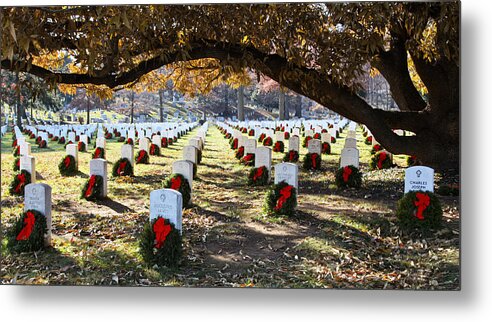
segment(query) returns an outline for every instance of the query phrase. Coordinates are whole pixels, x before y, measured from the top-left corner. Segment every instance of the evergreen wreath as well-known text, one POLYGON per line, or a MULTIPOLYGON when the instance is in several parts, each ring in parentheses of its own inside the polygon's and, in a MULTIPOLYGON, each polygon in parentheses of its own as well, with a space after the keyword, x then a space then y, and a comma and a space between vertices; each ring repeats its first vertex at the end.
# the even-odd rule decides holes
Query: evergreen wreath
POLYGON ((30 139, 34 139, 35 138, 35 134, 31 132, 30 133, 29 139, 30 137, 30 139))
POLYGON ((283 153, 285 148, 284 142, 282 141, 276 141, 274 145, 273 150, 275 152, 279 152, 283 153))
POLYGON ((317 133, 314 134, 313 139, 321 139, 321 134, 317 132, 317 133))
POLYGON ((46 140, 41 140, 38 145, 39 148, 47 148, 47 144, 46 140))
POLYGON ((18 145, 14 147, 13 150, 13 156, 15 157, 20 156, 20 146, 18 145))
POLYGON ((111 137, 113 136, 112 133, 107 132, 104 137, 106 137, 104 138, 108 140, 113 138, 111 137))
POLYGON ((336 143, 336 138, 332 136, 331 137, 331 142, 332 144, 336 143))
POLYGON ((429 231, 431 229, 437 229, 441 227, 442 219, 442 208, 439 200, 432 192, 426 191, 411 191, 407 193, 398 201, 396 213, 400 228, 405 229, 420 229, 425 232, 429 231))
POLYGON ((168 142, 167 138, 163 137, 162 139, 161 137, 161 147, 163 148, 167 148, 168 144, 168 142))
POLYGON ((251 169, 248 176, 248 185, 253 186, 264 186, 268 184, 269 180, 270 174, 266 166, 262 166, 260 167, 251 169))
POLYGON ((118 142, 125 142, 126 138, 122 136, 119 136, 118 138, 118 142))
POLYGON ((244 147, 242 146, 238 148, 235 154, 235 156, 237 159, 241 159, 244 155, 244 147))
POLYGON ((230 144, 231 149, 235 150, 238 149, 238 138, 234 138, 234 140, 233 138, 230 144))
POLYGON ((284 139, 286 140, 290 139, 290 133, 288 132, 284 132, 284 139))
POLYGON ((81 198, 85 198, 87 200, 98 200, 102 199, 103 181, 103 177, 99 175, 91 175, 89 179, 87 180, 82 189, 81 198))
POLYGON ((254 136, 255 134, 255 130, 254 129, 250 129, 248 133, 248 136, 254 136))
POLYGON ((265 133, 261 133, 258 139, 258 142, 261 142, 259 143, 263 142, 264 138, 265 140, 266 134, 265 133))
POLYGON ((145 224, 139 242, 139 251, 144 261, 149 266, 158 265, 156 266, 177 267, 182 254, 182 238, 179 232, 169 220, 162 217, 158 217, 145 224))
POLYGON ((46 217, 36 210, 26 210, 17 220, 8 232, 7 235, 7 247, 11 253, 16 253, 37 251, 45 247, 45 235, 48 231, 46 217))
POLYGON ((232 133, 226 133, 224 137, 226 138, 224 139, 230 139, 232 135, 230 134, 232 133))
POLYGON ((271 137, 269 136, 265 137, 265 138, 262 143, 263 143, 264 146, 271 146, 273 145, 273 141, 271 137))
POLYGON ((248 154, 244 156, 240 159, 240 163, 244 164, 246 166, 254 166, 255 160, 255 154, 253 153, 248 153, 248 154))
POLYGON ((16 157, 14 160, 13 167, 13 171, 19 171, 20 169, 20 157, 16 157))
POLYGON ((184 176, 180 174, 174 173, 169 178, 168 177, 164 183, 164 188, 167 188, 172 189, 178 191, 182 194, 183 202, 183 207, 186 208, 190 206, 191 192, 191 190, 190 185, 188 181, 184 176))
POLYGON ((323 129, 322 128, 321 133, 328 133, 328 130, 327 129, 323 129))
POLYGON ((78 143, 78 151, 83 152, 87 151, 86 150, 86 144, 84 142, 80 141, 78 143))
POLYGON ((92 159, 95 159, 100 158, 105 159, 105 149, 101 147, 96 147, 92 155, 92 159))
POLYGON ((376 154, 378 152, 383 150, 382 146, 379 144, 375 144, 372 148, 371 150, 371 154, 376 154))
POLYGON ((295 150, 290 150, 289 152, 285 153, 284 158, 283 156, 283 161, 286 162, 290 162, 294 163, 298 161, 299 159, 299 153, 295 150))
POLYGON ((75 136, 75 141, 79 141, 80 140, 80 136, 78 135, 75 136))
POLYGON ((267 193, 265 199, 264 206, 264 210, 267 214, 272 215, 290 216, 294 214, 297 204, 296 189, 292 186, 288 184, 284 181, 274 185, 267 193))
POLYGON ((139 150, 135 158, 136 164, 149 164, 149 155, 146 150, 139 150))
POLYGON ((305 136, 302 144, 302 147, 306 147, 308 146, 308 142, 313 138, 310 136, 306 136, 306 138, 305 136))
POLYGON ((348 187, 355 188, 360 188, 362 181, 362 175, 359 169, 351 165, 347 165, 349 166, 342 167, 337 170, 335 174, 335 182, 336 186, 340 189, 344 189, 348 187))
POLYGON ((127 144, 134 145, 134 142, 132 138, 127 138, 126 143, 127 144))
POLYGON ((366 145, 371 145, 372 143, 372 136, 367 136, 364 142, 366 145))
POLYGON ((31 174, 26 170, 21 170, 20 173, 15 174, 9 188, 10 195, 15 196, 13 195, 23 196, 24 194, 25 187, 26 185, 31 183, 31 174))
POLYGON ((12 143, 12 146, 13 148, 17 146, 17 139, 14 139, 12 143))
POLYGON ((41 136, 37 136, 36 141, 35 139, 35 144, 36 142, 39 146, 39 142, 40 143, 42 139, 41 136))
POLYGON ((321 145, 321 150, 322 154, 330 154, 331 152, 331 147, 329 143, 327 142, 323 142, 321 145))
POLYGON ((168 138, 168 146, 173 145, 174 141, 173 143, 173 138, 168 138))
POLYGON ((53 138, 53 134, 49 133, 48 132, 48 137, 49 139, 53 138))
POLYGON ((65 144, 65 136, 64 138, 63 136, 59 138, 58 141, 59 144, 65 144))
POLYGON ((370 165, 371 169, 385 169, 389 168, 393 166, 389 153, 383 150, 378 152, 371 157, 370 165))
POLYGON ((304 156, 303 161, 303 168, 306 170, 319 170, 321 167, 321 157, 319 154, 315 153, 308 153, 304 156))
POLYGON ((58 141, 59 139, 59 137, 58 136, 54 136, 50 139, 53 141, 58 141))
POLYGON ((155 144, 151 144, 149 150, 149 154, 152 155, 156 156, 160 156, 160 150, 159 146, 155 144))
POLYGON ((58 167, 61 175, 64 176, 70 176, 76 174, 77 170, 76 160, 75 160, 74 156, 70 155, 66 155, 59 164, 58 167))
POLYGON ((126 158, 121 158, 116 162, 114 164, 112 170, 112 175, 113 177, 126 176, 132 176, 134 175, 133 168, 131 162, 131 161, 126 158))

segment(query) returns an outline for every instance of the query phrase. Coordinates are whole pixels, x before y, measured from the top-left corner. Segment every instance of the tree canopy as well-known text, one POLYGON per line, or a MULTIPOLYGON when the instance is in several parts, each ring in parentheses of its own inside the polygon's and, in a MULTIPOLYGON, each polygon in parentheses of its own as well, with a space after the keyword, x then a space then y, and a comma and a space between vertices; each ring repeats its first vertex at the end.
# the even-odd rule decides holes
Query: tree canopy
POLYGON ((41 77, 52 83, 77 84, 90 84, 116 89, 141 80, 147 74, 163 66, 210 72, 198 74, 203 78, 193 82, 184 77, 181 86, 198 86, 208 81, 227 80, 243 73, 246 68, 252 69, 352 120, 366 124, 379 141, 392 152, 416 155, 428 164, 457 164, 459 151, 459 2, 362 2, 358 3, 319 3, 198 5, 76 6, 62 7, 19 7, 2 9, 2 68, 25 71, 41 77), (361 87, 360 78, 370 70, 377 70, 388 82, 399 112, 392 112, 375 109, 356 93, 361 87), (391 129, 402 129, 414 132, 416 136, 404 137, 396 135, 391 129), (64 70, 60 70, 60 61, 68 57, 71 61, 64 70), (420 94, 427 93, 427 101, 420 94))

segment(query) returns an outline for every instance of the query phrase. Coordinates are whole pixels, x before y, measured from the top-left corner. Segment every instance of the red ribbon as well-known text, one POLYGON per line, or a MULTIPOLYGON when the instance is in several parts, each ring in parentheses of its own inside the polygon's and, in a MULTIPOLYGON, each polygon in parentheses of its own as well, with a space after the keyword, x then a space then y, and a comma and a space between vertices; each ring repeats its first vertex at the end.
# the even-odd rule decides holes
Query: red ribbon
POLYGON ((96 147, 95 154, 95 158, 99 158, 101 151, 99 147, 97 149, 96 147))
POLYGON ((233 148, 236 149, 237 149, 238 141, 238 139, 234 139, 233 144, 233 148))
POLYGON ((253 181, 255 181, 261 177, 263 174, 264 168, 263 166, 261 167, 256 169, 253 179, 253 181))
POLYGON ((165 218, 159 217, 155 223, 153 227, 153 230, 156 236, 155 245, 156 248, 161 248, 167 236, 171 231, 171 225, 166 225, 164 219, 165 218))
POLYGON ((89 180, 88 186, 86 191, 85 196, 87 198, 91 196, 93 191, 94 186, 96 182, 96 175, 92 175, 89 180))
POLYGON ((124 161, 120 162, 117 172, 119 176, 120 175, 123 173, 124 173, 126 165, 127 165, 127 161, 124 161))
POLYGON ((249 154, 247 155, 243 158, 244 163, 245 162, 246 163, 251 161, 253 157, 253 155, 251 154, 249 154))
POLYGON ((295 155, 295 151, 293 150, 292 149, 289 153, 289 161, 293 161, 295 155))
POLYGON ((70 164, 71 161, 69 156, 66 156, 64 160, 65 169, 66 168, 68 168, 70 164))
POLYGON ((150 152, 151 154, 155 154, 155 146, 153 143, 150 148, 150 152))
POLYGON ((343 178, 344 182, 347 182, 352 172, 352 170, 349 166, 345 166, 343 170, 343 178))
POLYGON ((379 155, 378 162, 377 167, 378 165, 378 169, 382 169, 382 163, 387 157, 386 153, 380 153, 379 155))
POLYGON ((417 208, 417 212, 415 216, 420 220, 424 220, 423 212, 430 204, 430 198, 427 194, 418 192, 416 194, 417 201, 414 201, 414 204, 417 208))
POLYGON ((15 189, 16 194, 17 193, 20 193, 22 188, 25 184, 26 180, 26 177, 24 173, 20 173, 22 174, 18 174, 17 177, 19 180, 19 182, 15 189))
POLYGON ((138 160, 140 163, 141 159, 145 156, 146 151, 144 150, 140 150, 139 153, 138 160))
POLYGON ((314 170, 316 167, 316 159, 318 156, 318 154, 314 153, 312 154, 311 155, 312 166, 314 170))
POLYGON ((34 227, 35 221, 35 217, 33 213, 29 211, 27 211, 25 219, 24 217, 24 222, 25 226, 23 228, 19 233, 16 238, 17 241, 22 240, 27 240, 30 236, 34 227))
POLYGON ((171 189, 175 190, 179 190, 182 181, 180 176, 176 176, 176 177, 171 178, 171 189))
POLYGON ((286 186, 280 190, 280 196, 277 202, 277 204, 275 208, 273 209, 277 210, 281 209, 283 205, 290 197, 292 192, 293 186, 289 185, 287 186, 286 186))

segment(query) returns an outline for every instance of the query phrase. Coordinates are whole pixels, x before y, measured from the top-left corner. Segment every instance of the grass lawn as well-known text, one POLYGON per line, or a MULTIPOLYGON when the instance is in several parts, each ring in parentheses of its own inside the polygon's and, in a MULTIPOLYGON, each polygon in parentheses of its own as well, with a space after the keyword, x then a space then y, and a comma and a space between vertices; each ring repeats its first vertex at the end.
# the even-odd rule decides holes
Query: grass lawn
MULTIPOLYGON (((138 253, 138 237, 149 216, 149 195, 152 190, 161 188, 163 181, 170 175, 172 162, 181 158, 183 145, 196 133, 196 129, 179 139, 177 143, 162 150, 163 157, 150 156, 150 165, 136 165, 135 178, 110 178, 108 183, 109 199, 98 202, 90 202, 79 198, 82 185, 87 180, 92 150, 79 154, 79 176, 61 177, 57 166, 65 154, 63 146, 49 141, 49 148, 41 150, 29 139, 36 160, 37 180, 52 186, 53 216, 53 247, 36 253, 10 255, 6 249, 6 239, 2 238, 1 283, 69 285, 146 285, 224 287, 346 288, 409 289, 459 289, 459 197, 439 197, 443 205, 444 227, 428 238, 400 233, 396 225, 394 211, 397 201, 403 194, 405 156, 395 156, 396 168, 377 171, 369 171, 370 146, 364 144, 360 128, 357 133, 363 176, 362 189, 339 191, 334 184, 334 176, 346 132, 332 146, 332 155, 322 157, 322 172, 299 171, 298 213, 292 218, 278 218, 267 216, 261 211, 267 187, 254 188, 247 186, 247 175, 250 168, 239 164, 225 139, 216 127, 210 126, 202 162, 198 167, 198 176, 193 184, 193 206, 183 212, 183 260, 177 269, 147 267, 138 253)), ((23 198, 9 196, 8 188, 13 176, 12 138, 10 132, 1 141, 1 231, 3 236, 23 209, 23 198)), ((113 163, 119 159, 121 143, 113 139, 107 141, 108 174, 113 163)), ((273 153, 273 164, 281 161, 282 153, 273 153)), ((307 149, 301 148, 301 160, 307 149)), ((436 183, 443 179, 437 173, 436 183)))

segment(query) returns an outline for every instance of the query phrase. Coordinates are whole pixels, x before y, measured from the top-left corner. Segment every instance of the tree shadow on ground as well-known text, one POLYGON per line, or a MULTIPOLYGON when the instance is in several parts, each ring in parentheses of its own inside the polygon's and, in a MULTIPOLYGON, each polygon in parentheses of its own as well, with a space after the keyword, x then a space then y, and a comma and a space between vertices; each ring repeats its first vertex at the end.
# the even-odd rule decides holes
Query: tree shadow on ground
POLYGON ((134 210, 116 201, 111 199, 109 197, 102 200, 95 201, 96 204, 105 206, 110 208, 116 212, 121 214, 127 212, 134 212, 134 210))

